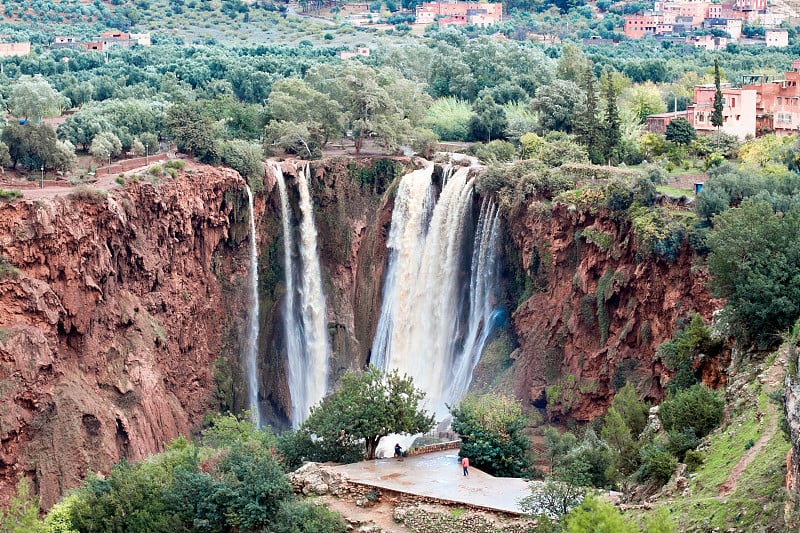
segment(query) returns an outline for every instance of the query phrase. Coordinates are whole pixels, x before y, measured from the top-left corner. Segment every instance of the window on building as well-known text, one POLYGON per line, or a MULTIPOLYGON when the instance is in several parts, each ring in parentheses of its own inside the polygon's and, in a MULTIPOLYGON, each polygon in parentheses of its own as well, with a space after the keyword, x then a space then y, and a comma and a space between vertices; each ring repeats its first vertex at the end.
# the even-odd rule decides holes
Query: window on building
POLYGON ((779 105, 783 104, 782 103, 782 99, 781 97, 777 97, 776 99, 776 103, 779 105))
POLYGON ((736 106, 736 102, 735 97, 732 97, 731 100, 731 106, 734 107, 736 106))

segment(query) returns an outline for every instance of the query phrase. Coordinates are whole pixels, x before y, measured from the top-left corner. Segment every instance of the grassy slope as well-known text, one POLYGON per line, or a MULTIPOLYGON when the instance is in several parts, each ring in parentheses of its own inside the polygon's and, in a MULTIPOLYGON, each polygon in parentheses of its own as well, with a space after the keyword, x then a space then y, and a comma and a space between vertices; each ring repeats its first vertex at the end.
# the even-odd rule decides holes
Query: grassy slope
MULTIPOLYGON (((672 493, 664 491, 654 503, 654 507, 667 506, 683 531, 728 531, 731 527, 738 531, 783 531, 784 482, 786 473, 785 462, 790 445, 784 433, 779 429, 783 416, 782 408, 769 398, 769 393, 779 390, 782 385, 783 359, 779 357, 764 374, 765 384, 753 377, 729 407, 732 414, 725 426, 710 435, 703 449, 705 462, 689 481, 689 492, 685 496, 679 491, 672 493), (764 441, 757 453, 752 453, 751 461, 736 480, 736 488, 729 494, 721 496, 719 491, 739 461, 747 454, 749 449, 763 437, 764 441), (763 413, 760 423, 758 413, 763 413)), ((643 521, 650 512, 632 511, 632 515, 643 521)))

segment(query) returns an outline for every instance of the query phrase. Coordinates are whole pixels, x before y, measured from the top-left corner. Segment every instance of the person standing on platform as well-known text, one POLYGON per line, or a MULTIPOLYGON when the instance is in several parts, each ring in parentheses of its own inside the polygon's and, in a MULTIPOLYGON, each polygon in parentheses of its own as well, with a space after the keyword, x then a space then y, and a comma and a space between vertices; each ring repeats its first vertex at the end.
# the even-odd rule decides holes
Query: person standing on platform
POLYGON ((469 460, 467 457, 463 457, 461 463, 463 470, 463 475, 468 477, 469 475, 469 460))

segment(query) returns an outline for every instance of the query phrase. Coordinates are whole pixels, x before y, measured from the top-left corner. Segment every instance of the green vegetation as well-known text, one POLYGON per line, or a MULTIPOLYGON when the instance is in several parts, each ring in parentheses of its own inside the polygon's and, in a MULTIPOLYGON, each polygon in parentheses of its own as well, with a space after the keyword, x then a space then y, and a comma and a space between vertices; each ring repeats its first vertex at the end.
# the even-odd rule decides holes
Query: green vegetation
POLYGON ((278 533, 314 532, 343 533, 347 528, 342 518, 324 507, 295 499, 281 463, 276 459, 275 438, 271 433, 257 430, 252 423, 229 415, 213 417, 198 444, 180 437, 168 445, 165 451, 135 465, 124 461, 114 466, 107 477, 93 476, 82 486, 56 504, 41 523, 37 520, 38 502, 30 497, 25 479, 20 482, 18 495, 0 519, 4 531, 53 533, 122 531, 139 532, 168 531, 254 531, 269 530, 278 533))
POLYGON ((449 407, 453 417, 452 428, 461 438, 460 456, 469 458, 471 464, 495 476, 510 477, 520 477, 529 473, 530 465, 528 454, 530 443, 522 432, 527 422, 519 402, 501 395, 488 394, 481 396, 469 395, 456 406, 449 407))
POLYGON ((406 434, 425 433, 433 427, 434 419, 418 407, 425 394, 414 386, 412 377, 401 376, 395 371, 385 374, 371 365, 366 371, 359 373, 349 372, 342 377, 340 387, 322 400, 321 404, 312 408, 309 416, 302 425, 301 433, 314 434, 318 445, 330 448, 340 447, 344 444, 356 445, 363 440, 366 458, 373 459, 381 438, 391 433, 406 434))

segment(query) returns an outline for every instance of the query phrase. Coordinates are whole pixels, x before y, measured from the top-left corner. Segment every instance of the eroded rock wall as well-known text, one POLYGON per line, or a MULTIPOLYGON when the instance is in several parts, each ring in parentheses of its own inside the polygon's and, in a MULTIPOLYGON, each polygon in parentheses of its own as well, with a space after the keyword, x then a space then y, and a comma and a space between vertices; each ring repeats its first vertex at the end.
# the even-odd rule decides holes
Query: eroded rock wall
POLYGON ((0 287, 0 494, 9 495, 21 474, 33 478, 44 507, 52 505, 64 491, 79 484, 88 471, 105 471, 122 457, 135 462, 161 450, 165 442, 190 431, 215 404, 214 393, 214 363, 221 354, 223 332, 240 311, 228 306, 218 275, 236 286, 235 280, 246 272, 245 249, 229 238, 234 204, 241 202, 243 181, 235 171, 203 167, 157 184, 137 182, 103 196, 89 193, 84 200, 59 197, 35 201, 25 200, 0 205, 0 253, 3 263, 0 287))
MULTIPOLYGON (((509 280, 522 295, 511 322, 520 347, 513 354, 513 387, 518 397, 543 409, 551 421, 564 423, 570 419, 588 421, 605 412, 617 387, 632 379, 642 397, 660 401, 669 374, 655 355, 656 346, 672 336, 679 321, 695 310, 708 321, 720 303, 711 299, 707 291, 705 269, 699 268, 690 249, 686 245, 674 263, 650 256, 637 255, 633 235, 628 226, 614 221, 606 214, 581 213, 564 205, 531 203, 527 208, 512 215, 507 223, 509 238, 506 247, 506 260, 516 263, 517 280, 509 280)), ((707 384, 714 386, 725 380, 719 363, 712 362, 699 370, 707 384)))

